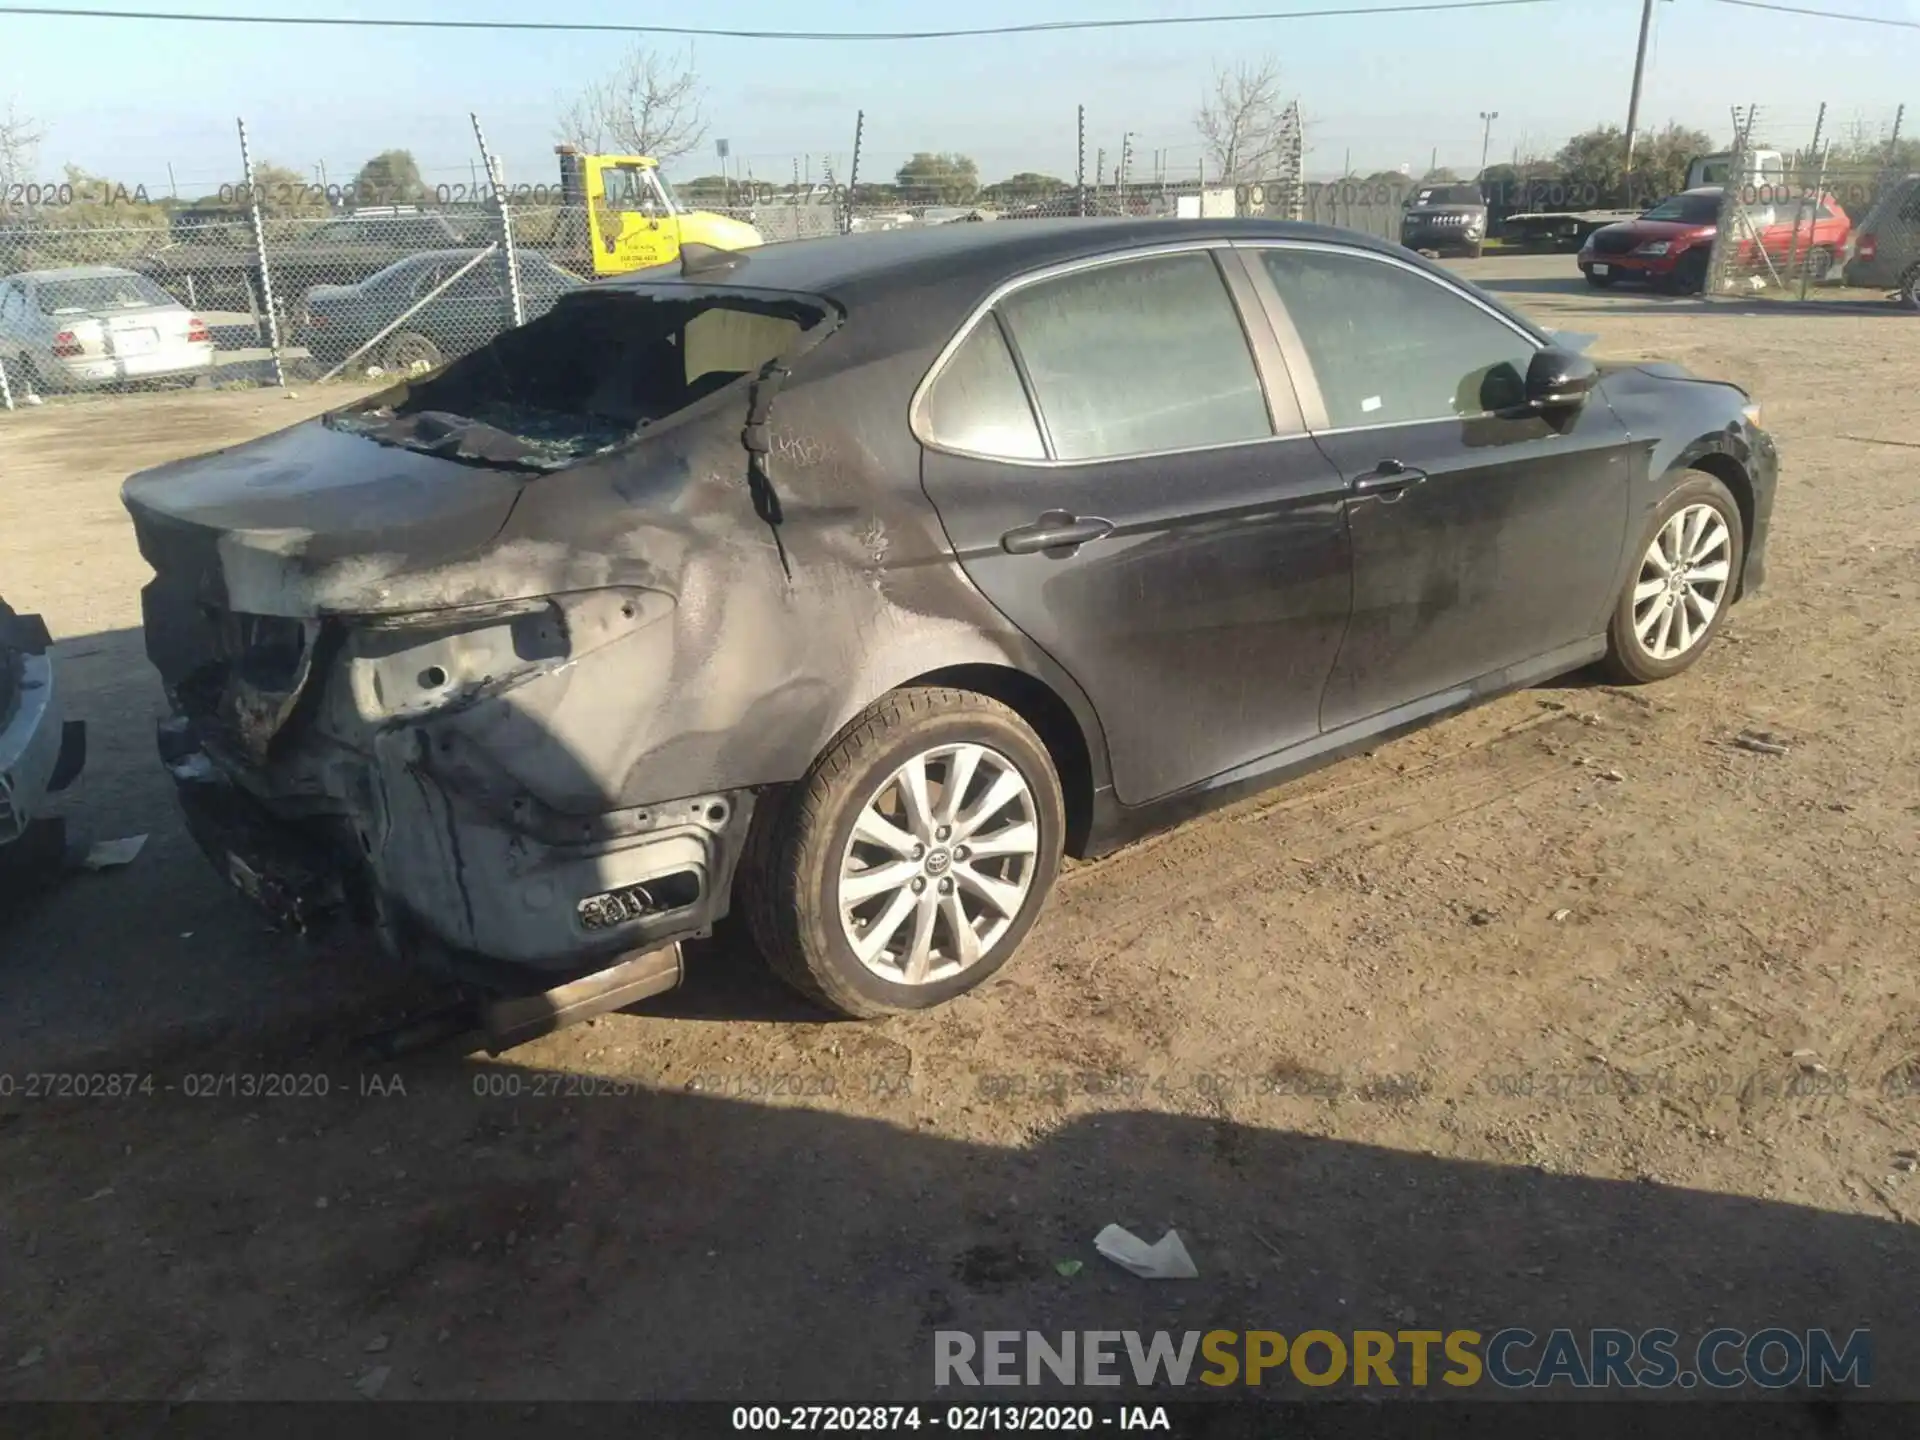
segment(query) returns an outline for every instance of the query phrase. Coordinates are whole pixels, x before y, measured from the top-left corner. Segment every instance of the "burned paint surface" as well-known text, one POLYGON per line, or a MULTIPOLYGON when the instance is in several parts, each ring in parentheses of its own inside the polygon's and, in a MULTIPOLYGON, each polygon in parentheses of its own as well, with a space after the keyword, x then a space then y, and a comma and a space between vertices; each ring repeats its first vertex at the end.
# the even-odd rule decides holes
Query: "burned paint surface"
MULTIPOLYGON (((749 473, 756 457, 744 438, 751 381, 709 394, 631 444, 543 474, 492 468, 383 444, 319 421, 132 478, 125 496, 155 578, 146 595, 150 652, 209 763, 188 802, 214 817, 196 828, 228 873, 271 876, 282 859, 231 819, 250 809, 298 837, 364 874, 365 912, 401 945, 556 973, 589 970, 626 950, 705 932, 723 912, 757 789, 798 779, 841 726, 879 694, 935 669, 972 664, 1051 673, 1047 660, 965 580, 919 482, 919 448, 906 423, 912 389, 987 280, 926 276, 927 310, 914 325, 844 324, 846 304, 830 296, 768 405, 761 463, 778 519, 769 524, 749 473), (273 617, 309 639, 302 669, 250 684, 233 616, 273 617), (691 874, 700 900, 659 917, 630 905, 577 906, 592 895, 648 894, 691 874), (209 777, 233 793, 207 800, 209 777)), ((314 895, 303 870, 282 889, 314 895)))

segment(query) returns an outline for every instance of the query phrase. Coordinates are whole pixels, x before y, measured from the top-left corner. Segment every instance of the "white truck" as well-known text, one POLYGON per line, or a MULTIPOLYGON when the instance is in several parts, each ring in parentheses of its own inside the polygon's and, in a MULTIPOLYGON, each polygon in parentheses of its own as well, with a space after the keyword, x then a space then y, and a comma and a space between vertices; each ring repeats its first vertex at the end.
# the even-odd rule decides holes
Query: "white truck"
MULTIPOLYGON (((1501 222, 1502 237, 1522 244, 1551 245, 1578 250, 1590 233, 1607 226, 1636 218, 1643 208, 1575 208, 1604 199, 1596 185, 1572 185, 1551 181, 1527 181, 1529 192, 1537 198, 1543 191, 1549 200, 1549 208, 1530 209, 1506 216, 1501 222), (1564 201, 1566 208, 1553 207, 1554 200, 1564 201)), ((1735 180, 1736 168, 1741 157, 1735 152, 1719 152, 1694 158, 1689 165, 1684 189, 1724 185, 1783 186, 1787 183, 1786 156, 1775 150, 1761 149, 1748 152, 1735 180)), ((1652 196, 1650 204, 1666 197, 1652 196)))

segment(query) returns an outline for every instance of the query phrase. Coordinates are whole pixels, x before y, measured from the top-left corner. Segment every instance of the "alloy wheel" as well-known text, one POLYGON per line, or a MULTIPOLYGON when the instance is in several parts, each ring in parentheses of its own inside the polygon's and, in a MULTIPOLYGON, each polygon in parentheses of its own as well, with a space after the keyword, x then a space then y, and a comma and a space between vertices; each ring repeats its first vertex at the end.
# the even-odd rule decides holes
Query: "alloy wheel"
POLYGON ((1660 528, 1644 556, 1633 595, 1633 633, 1642 650, 1656 661, 1671 661, 1687 653, 1704 638, 1725 601, 1731 579, 1732 538, 1726 519, 1710 504, 1693 504, 1682 507, 1660 528))
POLYGON ((1038 868, 1041 837, 1037 804, 1028 782, 1009 758, 982 744, 941 745, 913 756, 885 779, 861 808, 842 856, 836 901, 844 938, 863 966, 895 984, 922 985, 945 980, 978 964, 1010 929, 1027 905, 1038 868))

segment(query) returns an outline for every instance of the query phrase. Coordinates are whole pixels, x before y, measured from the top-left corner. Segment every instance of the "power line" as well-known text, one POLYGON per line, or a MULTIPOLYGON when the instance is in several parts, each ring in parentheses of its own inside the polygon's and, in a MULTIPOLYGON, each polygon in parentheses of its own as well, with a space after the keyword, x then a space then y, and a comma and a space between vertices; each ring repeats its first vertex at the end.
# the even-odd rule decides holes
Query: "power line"
POLYGON ((843 32, 758 30, 689 26, 584 22, 463 20, 332 16, 285 16, 250 14, 204 14, 166 11, 85 9, 65 7, 0 5, 0 15, 166 22, 488 31, 597 32, 698 38, 825 42, 942 40, 1080 31, 1265 22, 1322 18, 1481 10, 1560 3, 1564 0, 1426 0, 1422 3, 1395 5, 1349 5, 1296 11, 1069 20, 940 30, 843 32))
POLYGON ((1838 12, 1769 2, 1769 0, 1717 0, 1718 3, 1765 11, 1907 29, 1920 30, 1920 21, 1838 12))

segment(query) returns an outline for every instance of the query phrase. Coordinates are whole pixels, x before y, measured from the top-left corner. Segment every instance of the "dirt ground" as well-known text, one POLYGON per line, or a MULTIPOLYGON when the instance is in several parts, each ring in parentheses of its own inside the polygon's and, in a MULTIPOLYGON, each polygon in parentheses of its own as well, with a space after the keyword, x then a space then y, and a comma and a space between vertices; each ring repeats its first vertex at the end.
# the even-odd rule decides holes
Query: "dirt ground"
POLYGON ((140 562, 116 495, 126 473, 290 422, 344 392, 185 394, 57 406, 0 418, 0 592, 50 621, 72 710, 93 725, 93 758, 66 811, 87 836, 151 835, 135 864, 27 896, 0 925, 0 1398, 911 1398, 930 1392, 935 1329, 1673 1327, 1872 1327, 1876 1394, 1920 1397, 1920 981, 1920 790, 1911 719, 1920 699, 1919 320, 1891 312, 1768 309, 1586 293, 1564 260, 1486 260, 1462 268, 1553 326, 1599 333, 1603 352, 1662 356, 1752 387, 1784 452, 1768 593, 1742 606, 1703 662, 1673 683, 1627 692, 1576 679, 1526 692, 1069 873, 1023 954, 994 984, 937 1013, 874 1024, 829 1023, 778 988, 732 938, 692 950, 683 991, 491 1060, 446 1053, 372 1066, 349 1043, 418 985, 346 940, 308 946, 265 934, 185 839, 151 745, 159 689, 138 648, 140 562), (1201 1272, 1185 1285, 1138 1282, 1094 1255, 1092 1236, 1114 1220, 1151 1239, 1177 1225, 1201 1272), (122 1099, 28 1099, 31 1073, 133 1075, 122 1099), (1754 754, 1729 743, 1743 729, 1774 731, 1786 754, 1754 754))

